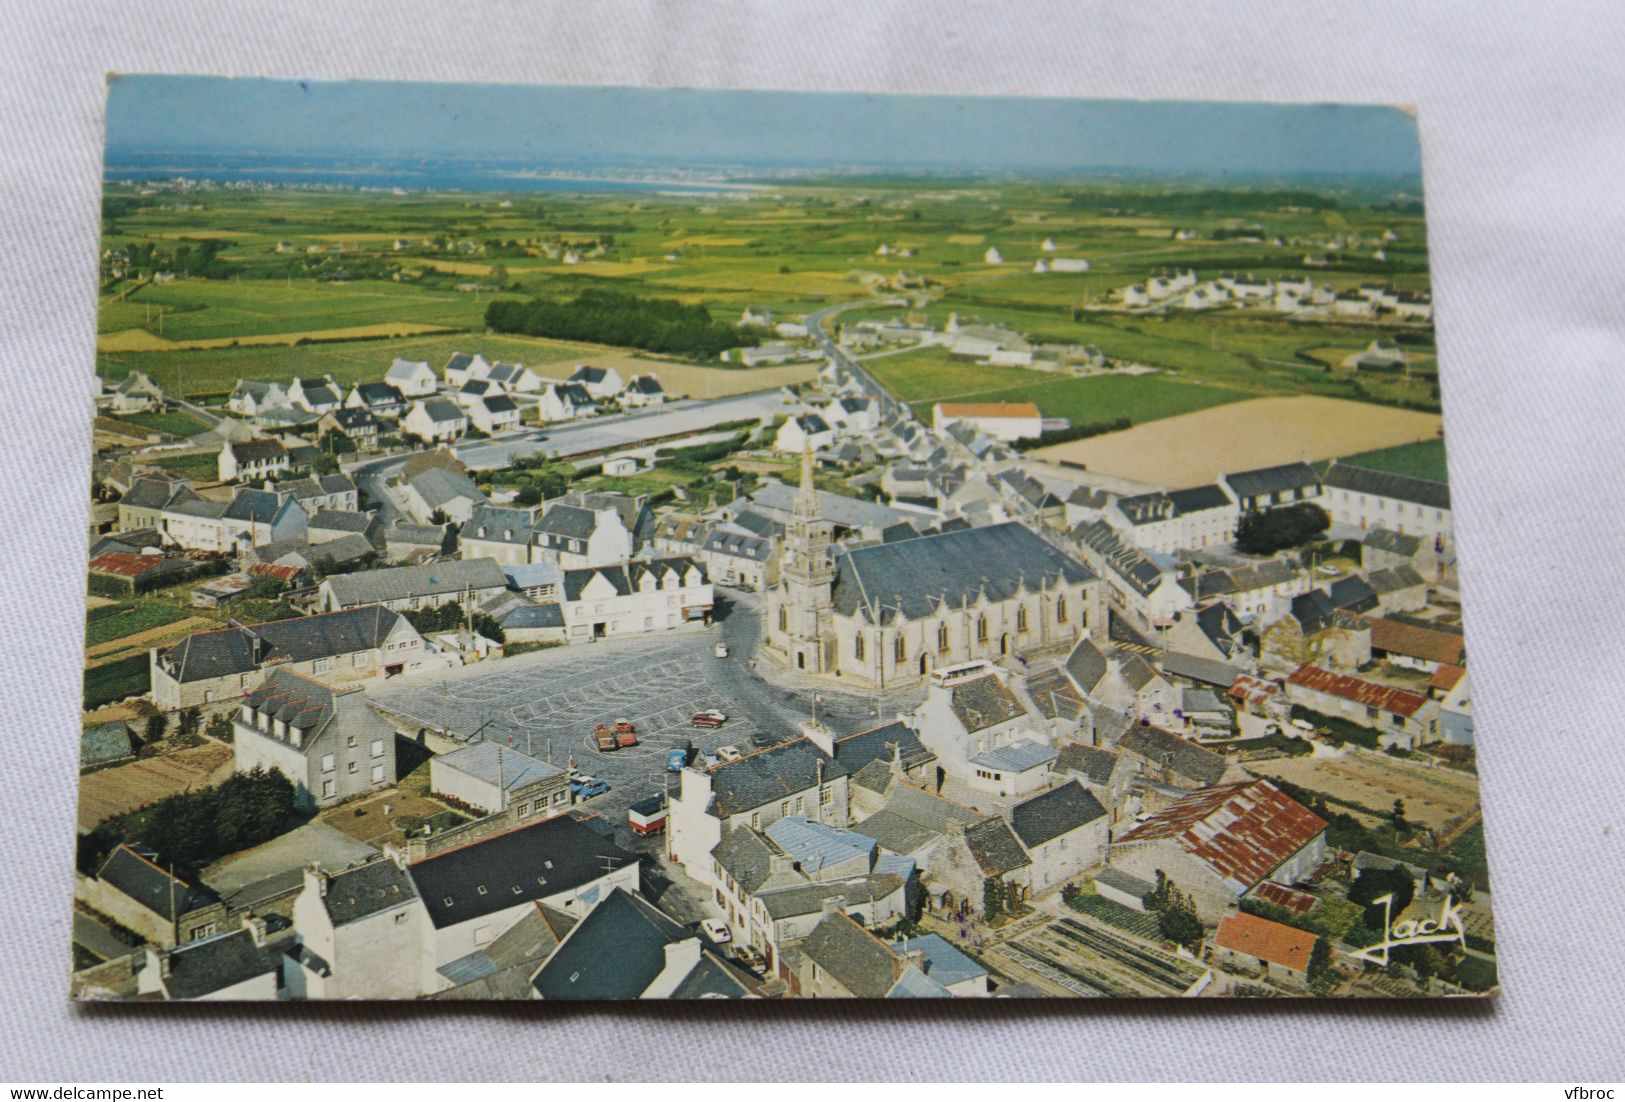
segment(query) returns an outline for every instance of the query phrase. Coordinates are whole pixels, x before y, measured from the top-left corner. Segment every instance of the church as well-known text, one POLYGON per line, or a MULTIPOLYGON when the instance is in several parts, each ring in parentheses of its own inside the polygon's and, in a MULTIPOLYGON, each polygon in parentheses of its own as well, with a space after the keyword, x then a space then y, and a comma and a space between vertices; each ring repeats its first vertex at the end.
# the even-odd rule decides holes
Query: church
POLYGON ((852 689, 878 691, 918 684, 936 669, 971 661, 1069 648, 1081 637, 1106 630, 1100 582, 1088 568, 1016 521, 861 547, 836 549, 832 524, 820 517, 810 454, 804 454, 800 487, 785 537, 780 583, 768 592, 760 656, 768 662, 852 689))

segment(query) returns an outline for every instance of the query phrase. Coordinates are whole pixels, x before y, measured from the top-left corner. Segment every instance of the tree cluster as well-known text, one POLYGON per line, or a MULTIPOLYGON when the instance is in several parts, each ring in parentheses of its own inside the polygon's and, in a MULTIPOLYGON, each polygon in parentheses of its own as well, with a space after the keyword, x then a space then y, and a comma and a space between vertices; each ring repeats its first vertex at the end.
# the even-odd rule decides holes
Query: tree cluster
POLYGON ((722 352, 741 344, 741 336, 733 326, 715 321, 704 307, 670 300, 647 298, 609 289, 586 289, 567 302, 538 298, 530 301, 496 300, 487 305, 485 324, 491 331, 613 345, 714 360, 722 352))
POLYGON ((1321 536, 1330 527, 1330 518, 1321 507, 1312 502, 1299 502, 1262 511, 1250 511, 1241 517, 1236 530, 1235 546, 1239 551, 1256 554, 1272 554, 1283 549, 1299 546, 1321 536))
POLYGON ((1156 871, 1156 887, 1144 896, 1143 902, 1148 909, 1157 915, 1159 931, 1163 937, 1180 945, 1193 946, 1203 938, 1204 930, 1191 897, 1178 889, 1174 882, 1161 870, 1156 871))
POLYGON ((280 772, 256 767, 252 772, 236 773, 218 786, 171 796, 143 812, 105 823, 80 839, 79 868, 91 873, 115 846, 126 841, 143 843, 157 852, 157 863, 188 877, 222 857, 283 834, 294 813, 294 785, 280 772))

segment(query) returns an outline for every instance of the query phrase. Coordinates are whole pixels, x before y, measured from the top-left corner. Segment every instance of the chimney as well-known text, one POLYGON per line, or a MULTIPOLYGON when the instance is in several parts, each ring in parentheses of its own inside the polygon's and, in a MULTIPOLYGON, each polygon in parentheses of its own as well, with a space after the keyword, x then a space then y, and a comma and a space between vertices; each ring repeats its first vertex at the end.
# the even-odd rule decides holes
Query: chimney
POLYGON ((808 720, 800 725, 799 729, 806 738, 828 756, 833 757, 835 753, 833 736, 830 730, 815 720, 808 720))
POLYGON ((690 937, 684 940, 666 944, 664 948, 664 964, 661 971, 641 994, 642 998, 664 998, 669 996, 700 962, 703 949, 702 943, 698 937, 690 937))
POLYGON ((328 889, 329 877, 317 864, 313 863, 306 866, 304 870, 304 885, 307 890, 313 889, 319 897, 325 897, 328 889))
POLYGON ((242 928, 248 931, 256 947, 264 947, 268 929, 266 920, 250 911, 246 911, 242 917, 242 928))

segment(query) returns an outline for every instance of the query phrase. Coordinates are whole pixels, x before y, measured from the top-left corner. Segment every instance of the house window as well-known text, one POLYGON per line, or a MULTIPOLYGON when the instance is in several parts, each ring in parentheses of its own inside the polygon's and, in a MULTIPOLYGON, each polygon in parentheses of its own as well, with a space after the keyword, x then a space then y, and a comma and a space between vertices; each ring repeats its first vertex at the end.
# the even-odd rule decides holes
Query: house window
POLYGON ((374 764, 371 770, 371 779, 372 783, 380 783, 384 781, 384 766, 381 764, 374 764))
POLYGON ((1379 709, 1372 707, 1366 707, 1366 717, 1373 719, 1378 718, 1379 714, 1379 709))
POLYGON ((189 940, 196 941, 213 935, 215 931, 216 927, 214 923, 204 923, 193 929, 190 933, 189 940))
POLYGON ((359 763, 351 760, 348 764, 348 773, 351 775, 355 775, 359 770, 359 763))
POLYGON ((780 809, 780 817, 788 815, 790 805, 788 800, 781 802, 780 809))
POLYGON ((760 812, 753 812, 751 816, 750 823, 752 829, 759 829, 761 825, 761 816, 760 812))
POLYGON ((319 673, 328 672, 331 668, 331 658, 319 658, 314 661, 313 668, 315 673, 319 673))
POLYGON ((781 632, 787 631, 787 627, 788 619, 786 606, 781 604, 778 610, 778 627, 781 632))
POLYGON ((795 812, 799 815, 803 813, 804 807, 804 797, 798 795, 795 800, 795 812))
POLYGON ((354 735, 349 735, 346 740, 346 744, 348 748, 354 748, 357 744, 357 737, 354 735))
POLYGON ((384 755, 384 740, 380 738, 372 740, 371 747, 371 756, 377 757, 384 755))
POLYGON ((335 782, 331 779, 327 779, 322 782, 322 794, 324 798, 329 798, 334 795, 335 787, 335 782))
POLYGON ((335 768, 335 758, 333 754, 324 754, 321 759, 321 772, 332 772, 335 768))
POLYGON ((829 806, 833 800, 833 788, 824 788, 820 790, 820 806, 829 806))

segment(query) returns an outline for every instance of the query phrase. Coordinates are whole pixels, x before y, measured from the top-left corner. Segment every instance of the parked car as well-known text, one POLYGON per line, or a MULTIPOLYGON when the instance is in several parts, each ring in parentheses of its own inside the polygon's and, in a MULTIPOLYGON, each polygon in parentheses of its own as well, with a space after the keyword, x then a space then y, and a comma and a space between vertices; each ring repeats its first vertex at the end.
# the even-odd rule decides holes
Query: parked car
POLYGON ((723 944, 731 941, 731 933, 725 923, 721 919, 709 918, 701 920, 699 925, 701 932, 715 944, 723 944))
POLYGON ((674 748, 668 752, 666 768, 669 773, 680 773, 689 762, 690 752, 684 748, 674 748))
POLYGON ((777 741, 771 736, 764 733, 758 733, 751 736, 750 741, 751 746, 756 749, 767 749, 777 744, 777 741))
POLYGON ((718 760, 725 763, 740 760, 743 755, 738 747, 730 745, 718 747, 715 753, 718 760))
POLYGON ((725 643, 719 642, 714 647, 715 658, 724 659, 729 656, 729 649, 725 643))
POLYGON ((698 728, 714 729, 723 725, 728 718, 726 714, 713 708, 694 713, 691 719, 691 725, 698 728))
POLYGON ((577 799, 585 799, 600 795, 609 790, 609 784, 604 780, 590 776, 584 776, 578 781, 572 781, 572 790, 577 799))
POLYGON ((639 744, 634 725, 625 719, 618 719, 614 726, 614 733, 618 746, 623 748, 634 747, 639 744))
POLYGON ((601 752, 612 752, 620 747, 614 730, 610 726, 599 724, 595 727, 594 736, 597 748, 601 752))

